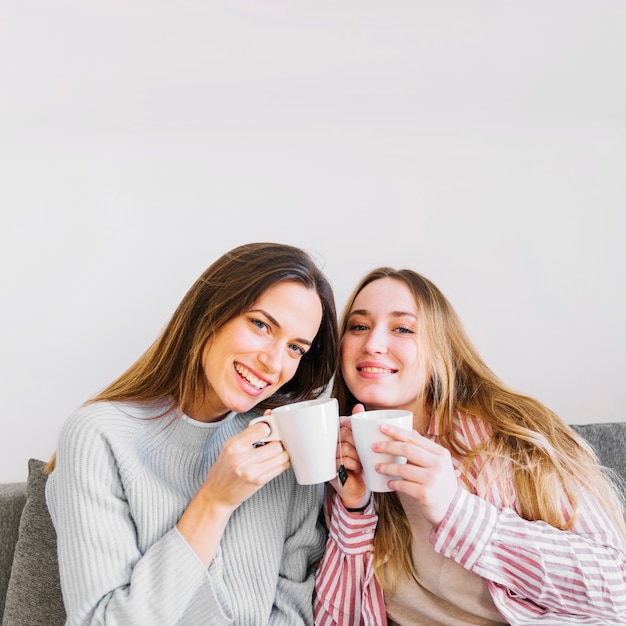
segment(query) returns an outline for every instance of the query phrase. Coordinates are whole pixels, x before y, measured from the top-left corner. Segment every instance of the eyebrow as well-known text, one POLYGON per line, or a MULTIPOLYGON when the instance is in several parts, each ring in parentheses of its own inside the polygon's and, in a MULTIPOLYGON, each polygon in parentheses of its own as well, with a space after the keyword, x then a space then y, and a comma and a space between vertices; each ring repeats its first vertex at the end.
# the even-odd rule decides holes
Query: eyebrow
MULTIPOLYGON (((281 327, 280 323, 270 314, 266 311, 262 309, 252 309, 248 312, 253 313, 260 313, 264 315, 270 322, 272 324, 278 328, 282 328, 281 327)), ((294 341, 305 344, 308 346, 312 346, 312 341, 302 338, 295 338, 294 341)))
MULTIPOLYGON (((404 311, 391 311, 390 314, 391 317, 399 317, 408 316, 417 319, 417 315, 415 313, 404 311)), ((350 312, 348 317, 355 315, 362 315, 366 316, 371 314, 369 311, 365 309, 358 309, 350 312)))

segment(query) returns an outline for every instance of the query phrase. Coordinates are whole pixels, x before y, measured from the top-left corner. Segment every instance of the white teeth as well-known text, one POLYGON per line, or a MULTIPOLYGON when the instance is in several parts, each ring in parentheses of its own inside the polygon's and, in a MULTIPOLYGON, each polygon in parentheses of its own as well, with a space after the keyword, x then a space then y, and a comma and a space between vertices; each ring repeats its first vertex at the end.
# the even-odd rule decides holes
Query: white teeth
POLYGON ((259 379, 246 368, 240 364, 236 364, 235 368, 238 373, 253 386, 258 389, 262 389, 268 385, 268 383, 259 379))
POLYGON ((364 367, 359 369, 361 370, 359 371, 370 373, 392 373, 392 370, 390 369, 375 367, 364 367))

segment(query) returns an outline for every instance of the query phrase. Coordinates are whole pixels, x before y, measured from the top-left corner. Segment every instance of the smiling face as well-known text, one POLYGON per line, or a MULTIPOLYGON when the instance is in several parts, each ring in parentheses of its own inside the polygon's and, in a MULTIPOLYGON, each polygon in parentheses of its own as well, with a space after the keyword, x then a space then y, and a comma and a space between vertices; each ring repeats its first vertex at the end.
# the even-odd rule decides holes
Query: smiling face
POLYGON ((345 333, 340 346, 342 375, 352 394, 369 409, 392 408, 411 410, 415 415, 421 413, 420 396, 425 384, 426 358, 424 343, 420 338, 418 313, 414 296, 410 290, 402 281, 386 277, 369 282, 357 295, 350 310, 345 333))
POLYGON ((309 349, 318 331, 322 318, 322 304, 316 291, 295 282, 282 282, 269 287, 249 310, 229 321, 207 342, 202 355, 202 364, 207 383, 207 392, 185 411, 189 416, 200 421, 215 421, 229 411, 244 412, 249 411, 261 401, 269 397, 294 376, 302 357, 309 349))

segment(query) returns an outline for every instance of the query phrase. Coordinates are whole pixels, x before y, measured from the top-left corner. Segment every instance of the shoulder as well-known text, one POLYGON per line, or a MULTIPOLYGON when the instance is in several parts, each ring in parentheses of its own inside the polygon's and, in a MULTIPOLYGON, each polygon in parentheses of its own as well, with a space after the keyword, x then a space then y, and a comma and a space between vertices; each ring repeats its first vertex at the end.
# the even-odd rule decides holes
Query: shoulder
POLYGON ((60 451, 67 448, 78 450, 92 451, 97 448, 110 447, 125 441, 136 441, 142 438, 142 434, 158 427, 159 419, 154 419, 164 415, 165 408, 161 407, 158 411, 153 407, 143 406, 138 404, 113 402, 98 402, 82 406, 72 413, 65 422, 60 431, 58 446, 60 451))
POLYGON ((61 428, 56 448, 56 467, 50 478, 58 474, 57 481, 85 480, 98 474, 100 482, 108 475, 113 483, 122 475, 127 482, 134 477, 158 442, 153 434, 163 430, 168 420, 162 406, 159 412, 153 408, 131 403, 107 402, 97 402, 82 406, 71 414, 61 428))
POLYGON ((454 427, 460 443, 475 453, 467 455, 459 455, 455 460, 455 464, 460 468, 464 485, 472 493, 479 496, 501 509, 505 507, 517 509, 517 498, 512 480, 511 467, 510 461, 498 455, 491 454, 491 446, 487 445, 494 435, 494 430, 490 423, 482 417, 466 413, 458 412, 454 427))
POLYGON ((475 449, 492 438, 494 433, 491 425, 482 417, 459 411, 454 422, 454 429, 458 440, 465 446, 470 449, 475 449))
POLYGON ((139 424, 141 419, 150 416, 146 408, 138 405, 115 402, 97 402, 91 404, 87 404, 74 411, 65 422, 60 432, 64 433, 82 431, 104 431, 111 429, 124 427, 128 428, 139 424))

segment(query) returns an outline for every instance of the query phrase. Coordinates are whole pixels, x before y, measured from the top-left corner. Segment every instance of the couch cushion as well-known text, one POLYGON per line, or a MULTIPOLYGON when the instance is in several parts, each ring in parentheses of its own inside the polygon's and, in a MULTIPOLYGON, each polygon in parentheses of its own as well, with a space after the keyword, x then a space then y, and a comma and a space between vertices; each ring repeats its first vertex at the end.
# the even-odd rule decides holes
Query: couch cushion
POLYGON ((22 512, 26 499, 26 483, 7 483, 0 485, 0 617, 3 614, 6 594, 14 553, 15 545, 17 541, 19 524, 22 512))
POLYGON ((626 422, 611 422, 607 423, 594 423, 582 425, 572 425, 572 427, 588 441, 596 452, 601 463, 605 466, 616 472, 620 477, 622 481, 626 481, 626 422))
POLYGON ((65 613, 61 594, 56 545, 56 534, 46 505, 44 492, 47 476, 42 470, 46 463, 32 458, 29 462, 29 473, 26 489, 26 501, 20 521, 18 537, 6 598, 5 609, 2 622, 3 626, 62 626, 65 622, 65 613))

